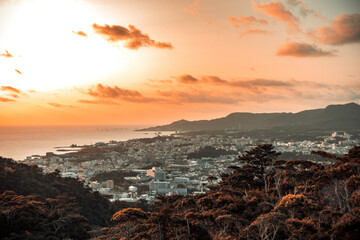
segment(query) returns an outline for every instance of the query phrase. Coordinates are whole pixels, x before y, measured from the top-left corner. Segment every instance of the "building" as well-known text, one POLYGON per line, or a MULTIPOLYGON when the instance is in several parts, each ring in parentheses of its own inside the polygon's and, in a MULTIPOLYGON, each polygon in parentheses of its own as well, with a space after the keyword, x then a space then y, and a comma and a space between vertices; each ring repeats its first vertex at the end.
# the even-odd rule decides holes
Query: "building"
POLYGON ((107 180, 106 183, 106 188, 114 189, 114 181, 112 180, 107 180))
POLYGON ((174 180, 175 183, 188 183, 189 182, 189 178, 183 177, 175 177, 174 180))
POLYGON ((153 169, 147 170, 147 174, 145 175, 153 177, 156 180, 164 181, 166 179, 166 175, 164 171, 162 169, 155 167, 151 168, 153 169))
POLYGON ((150 192, 152 192, 156 194, 169 194, 167 193, 171 192, 170 185, 170 183, 168 182, 156 180, 157 181, 151 181, 149 184, 149 188, 150 192))

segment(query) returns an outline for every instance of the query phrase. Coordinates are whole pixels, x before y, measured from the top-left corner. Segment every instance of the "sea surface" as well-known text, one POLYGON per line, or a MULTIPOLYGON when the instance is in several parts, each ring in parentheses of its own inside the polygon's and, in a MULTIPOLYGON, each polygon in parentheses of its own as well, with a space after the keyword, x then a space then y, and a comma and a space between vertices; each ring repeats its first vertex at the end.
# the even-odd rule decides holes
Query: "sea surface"
POLYGON ((111 140, 120 141, 125 141, 130 139, 143 138, 150 138, 159 135, 169 135, 174 132, 139 132, 134 130, 143 128, 148 126, 133 126, 129 127, 125 126, 73 126, 39 127, 0 127, 0 156, 14 159, 15 160, 22 160, 31 155, 44 155, 48 152, 53 152, 57 154, 62 154, 65 152, 58 152, 56 147, 67 147, 72 144, 83 145, 93 144, 97 142, 107 142, 111 140))

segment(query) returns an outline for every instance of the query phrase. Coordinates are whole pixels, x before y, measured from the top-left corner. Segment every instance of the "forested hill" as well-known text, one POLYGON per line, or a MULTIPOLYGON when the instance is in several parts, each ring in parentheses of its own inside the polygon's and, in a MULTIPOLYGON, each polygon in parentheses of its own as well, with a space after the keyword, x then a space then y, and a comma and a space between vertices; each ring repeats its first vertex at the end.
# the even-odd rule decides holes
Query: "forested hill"
POLYGON ((216 130, 234 129, 246 131, 253 130, 258 130, 271 129, 276 127, 281 128, 288 128, 313 129, 318 130, 322 129, 341 130, 360 130, 360 106, 354 102, 342 105, 330 105, 323 109, 316 109, 303 111, 296 113, 232 113, 225 117, 216 119, 208 120, 191 121, 183 120, 177 121, 167 125, 147 128, 138 131, 193 131, 216 130))
MULTIPOLYGON (((345 240, 360 239, 360 147, 355 146, 346 154, 340 157, 322 151, 312 152, 333 163, 325 165, 321 163, 304 160, 282 160, 271 144, 265 144, 248 151, 238 158, 240 165, 231 167, 229 174, 222 173, 219 184, 211 186, 206 193, 193 196, 183 196, 175 195, 167 197, 159 196, 154 211, 149 212, 136 208, 125 208, 112 215, 112 207, 108 201, 87 189, 82 187, 82 183, 74 179, 62 178, 57 173, 43 174, 39 168, 17 163, 9 159, 0 158, 0 239, 87 239, 92 236, 91 225, 102 225, 109 221, 111 227, 102 229, 101 236, 92 235, 98 239, 192 239, 196 240, 245 239, 281 239, 345 240)), ((215 177, 209 176, 209 181, 215 181, 215 177)))
POLYGON ((86 239, 90 237, 89 231, 95 226, 107 226, 115 209, 106 198, 102 197, 96 192, 93 193, 90 189, 84 187, 82 182, 72 178, 63 178, 56 172, 49 174, 43 174, 41 169, 36 166, 30 166, 16 162, 11 159, 0 158, 0 239, 64 239, 68 238, 73 239, 86 239))

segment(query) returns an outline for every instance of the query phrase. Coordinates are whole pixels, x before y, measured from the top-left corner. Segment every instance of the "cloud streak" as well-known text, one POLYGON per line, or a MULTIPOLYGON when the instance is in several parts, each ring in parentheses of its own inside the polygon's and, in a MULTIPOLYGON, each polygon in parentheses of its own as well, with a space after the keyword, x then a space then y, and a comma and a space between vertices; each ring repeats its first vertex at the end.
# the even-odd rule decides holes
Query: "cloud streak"
POLYGON ((209 93, 211 92, 193 91, 158 91, 157 93, 161 96, 166 98, 168 103, 175 104, 197 103, 206 104, 210 103, 213 104, 235 104, 240 100, 235 97, 227 96, 221 96, 214 94, 209 93))
POLYGON ((291 84, 290 83, 278 80, 264 79, 258 78, 260 79, 242 80, 238 80, 232 81, 221 79, 220 77, 216 76, 202 76, 198 78, 191 76, 193 75, 186 74, 178 77, 177 76, 177 81, 183 83, 190 84, 205 83, 203 84, 219 85, 231 87, 251 88, 258 87, 270 87, 274 86, 279 87, 288 86, 291 84))
POLYGON ((72 108, 75 106, 70 105, 66 105, 57 103, 49 102, 48 105, 49 105, 56 108, 72 108))
POLYGON ((97 24, 93 24, 93 30, 98 34, 104 37, 107 41, 111 42, 115 42, 124 41, 124 47, 129 49, 136 50, 142 47, 151 47, 168 49, 172 49, 173 47, 171 43, 163 42, 158 42, 150 38, 148 34, 143 33, 133 25, 129 25, 129 28, 126 28, 119 25, 107 25, 101 26, 97 24))
POLYGON ((109 100, 101 100, 103 99, 97 100, 93 100, 81 99, 76 102, 87 104, 99 104, 114 105, 120 105, 119 103, 109 100))
POLYGON ((14 56, 11 54, 6 50, 5 49, 5 53, 0 53, 0 57, 4 57, 11 58, 14 56))
POLYGON ((86 33, 82 31, 72 31, 72 33, 73 33, 80 36, 84 37, 88 37, 86 33))
POLYGON ((252 34, 263 34, 265 35, 269 33, 269 32, 265 30, 252 28, 253 25, 257 25, 264 26, 269 24, 269 22, 263 18, 257 18, 253 16, 245 17, 247 16, 239 16, 235 17, 228 17, 228 19, 236 28, 241 29, 245 28, 247 30, 240 32, 241 37, 242 36, 244 36, 252 34))
POLYGON ((97 85, 89 89, 88 89, 86 93, 91 96, 94 97, 101 99, 110 99, 126 101, 131 102, 151 102, 156 101, 156 99, 148 98, 144 97, 141 93, 135 90, 132 90, 121 88, 117 86, 105 86, 101 84, 97 84, 97 85))
POLYGON ((28 96, 25 93, 16 88, 9 86, 0 86, 0 92, 1 92, 6 95, 5 99, 3 96, 2 102, 7 102, 14 101, 21 96, 28 96))
POLYGON ((330 56, 334 56, 334 52, 333 51, 329 51, 323 50, 319 48, 315 45, 313 45, 305 43, 289 42, 281 46, 276 53, 277 56, 289 56, 302 58, 303 57, 319 57, 330 56))
POLYGON ((21 92, 20 90, 10 86, 1 86, 0 89, 2 91, 7 91, 12 92, 18 94, 22 93, 21 92))
POLYGON ((241 27, 242 25, 248 27, 249 27, 255 24, 262 25, 267 25, 268 23, 268 21, 262 18, 256 18, 252 16, 247 17, 245 16, 239 16, 235 17, 228 17, 229 21, 237 28, 241 27))

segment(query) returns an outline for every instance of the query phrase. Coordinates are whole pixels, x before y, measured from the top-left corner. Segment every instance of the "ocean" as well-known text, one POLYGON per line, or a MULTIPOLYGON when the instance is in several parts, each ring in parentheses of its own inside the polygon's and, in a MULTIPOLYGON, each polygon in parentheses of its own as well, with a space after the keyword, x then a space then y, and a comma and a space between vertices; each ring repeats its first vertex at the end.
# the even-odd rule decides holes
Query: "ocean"
MULTIPOLYGON (((111 140, 120 141, 125 141, 130 139, 155 137, 158 132, 138 132, 134 130, 146 127, 144 126, 131 127, 127 126, 66 126, 36 127, 32 126, 30 127, 20 126, 22 127, 0 127, 0 156, 14 159, 15 160, 22 160, 31 155, 44 155, 48 152, 53 152, 61 155, 64 152, 57 152, 55 147, 67 147, 73 144, 81 145, 92 144, 99 142, 107 142, 111 140)), ((162 132, 161 135, 169 135, 174 132, 162 132)))

